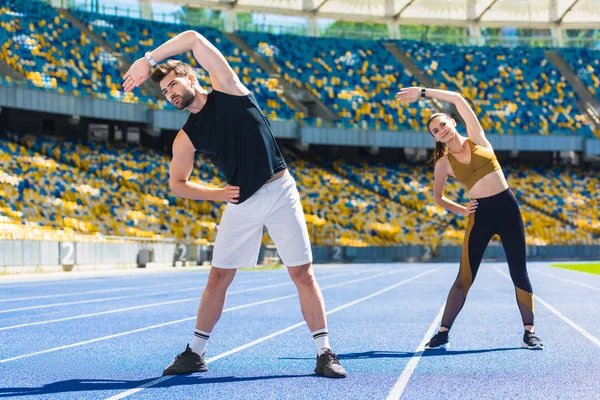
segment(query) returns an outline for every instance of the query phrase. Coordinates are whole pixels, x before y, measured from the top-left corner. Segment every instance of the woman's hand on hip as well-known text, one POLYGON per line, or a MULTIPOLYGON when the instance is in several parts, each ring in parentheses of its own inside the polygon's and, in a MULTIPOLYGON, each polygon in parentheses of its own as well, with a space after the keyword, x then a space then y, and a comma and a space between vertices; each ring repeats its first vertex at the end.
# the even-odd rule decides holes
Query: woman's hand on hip
POLYGON ((469 216, 470 214, 475 213, 478 206, 478 203, 476 199, 472 199, 465 208, 464 212, 463 210, 463 215, 465 216, 469 216))

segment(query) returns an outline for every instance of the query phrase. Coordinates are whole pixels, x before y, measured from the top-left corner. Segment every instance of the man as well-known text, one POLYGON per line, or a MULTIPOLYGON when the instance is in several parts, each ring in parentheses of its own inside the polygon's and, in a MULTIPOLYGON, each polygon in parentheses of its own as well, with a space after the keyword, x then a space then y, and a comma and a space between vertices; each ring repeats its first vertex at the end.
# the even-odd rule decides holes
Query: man
POLYGON ((315 373, 332 378, 346 377, 346 372, 330 348, 323 299, 312 268, 312 254, 304 214, 294 179, 290 174, 272 133, 270 123, 262 112, 254 96, 242 83, 221 53, 202 34, 186 30, 136 61, 124 76, 123 90, 130 91, 151 77, 160 87, 167 100, 179 110, 186 109, 192 113, 174 140, 170 170, 170 187, 177 196, 199 200, 224 201, 228 203, 220 221, 213 252, 212 268, 199 306, 194 335, 191 343, 163 372, 168 375, 207 371, 205 352, 207 341, 223 310, 227 290, 233 279, 237 268, 256 266, 263 229, 266 226, 298 291, 303 316, 313 335, 318 354, 315 373), (196 151, 204 153, 227 178, 228 184, 225 188, 209 188, 189 181, 196 151), (209 74, 213 89, 210 93, 201 87, 191 67, 183 62, 171 60, 157 66, 157 62, 192 50, 195 58, 209 74))

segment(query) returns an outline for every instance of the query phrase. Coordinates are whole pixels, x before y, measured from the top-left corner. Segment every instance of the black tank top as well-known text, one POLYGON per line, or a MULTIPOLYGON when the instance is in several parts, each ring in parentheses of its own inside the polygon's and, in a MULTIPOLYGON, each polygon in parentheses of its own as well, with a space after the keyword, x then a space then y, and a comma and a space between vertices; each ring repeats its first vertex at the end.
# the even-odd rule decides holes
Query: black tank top
POLYGON ((240 187, 240 196, 238 205, 249 198, 274 175, 286 168, 286 164, 274 138, 269 120, 264 116, 252 92, 245 96, 236 96, 213 90, 208 96, 205 106, 196 114, 192 113, 182 129, 187 134, 197 151, 206 155, 217 168, 226 178, 229 184, 240 187))

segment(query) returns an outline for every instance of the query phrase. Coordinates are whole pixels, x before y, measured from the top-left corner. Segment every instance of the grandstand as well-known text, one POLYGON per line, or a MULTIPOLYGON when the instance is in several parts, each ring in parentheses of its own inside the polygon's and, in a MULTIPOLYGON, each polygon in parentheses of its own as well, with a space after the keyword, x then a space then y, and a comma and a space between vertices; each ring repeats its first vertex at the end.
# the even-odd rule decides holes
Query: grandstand
POLYGON ((470 47, 428 44, 420 42, 401 41, 398 46, 406 51, 410 58, 432 79, 434 86, 462 93, 474 106, 483 127, 487 132, 505 134, 519 133, 554 134, 580 134, 587 137, 592 137, 593 133, 585 118, 577 109, 577 94, 568 86, 566 81, 544 55, 543 49, 520 47, 470 47))
MULTIPOLYGON (((305 37, 292 35, 239 31, 231 34, 209 27, 202 27, 203 34, 218 46, 243 81, 257 95, 270 119, 293 120, 322 127, 324 120, 334 126, 382 130, 421 130, 433 106, 424 102, 415 107, 400 107, 392 99, 396 87, 420 84, 413 73, 384 46, 384 41, 305 37), (304 89, 313 96, 312 102, 323 103, 329 112, 324 115, 309 115, 305 107, 295 99, 294 89, 304 89), (260 57, 270 65, 272 73, 261 68, 260 57), (251 54, 238 46, 240 40, 245 43, 251 54)), ((130 95, 119 92, 120 74, 114 52, 120 52, 129 63, 142 56, 145 50, 193 26, 111 15, 103 15, 80 10, 58 10, 33 0, 18 3, 4 0, 0 14, 4 20, 0 31, 4 42, 2 59, 24 77, 28 85, 78 96, 88 95, 128 102, 147 104, 151 107, 173 109, 163 99, 155 98, 144 90, 130 95), (105 48, 92 41, 99 34, 111 48, 105 48)), ((594 119, 578 106, 579 95, 566 81, 541 48, 521 47, 458 46, 402 40, 389 43, 410 58, 433 85, 459 91, 473 103, 485 129, 492 133, 575 134, 593 138, 596 127, 594 119)), ((560 53, 595 97, 599 82, 594 70, 598 64, 596 52, 585 48, 563 48, 560 53)), ((196 68, 202 84, 210 85, 208 76, 201 68, 196 68)), ((181 58, 196 67, 196 62, 189 53, 181 58)))
MULTIPOLYGON (((474 107, 487 133, 516 136, 578 137, 591 142, 598 133, 595 110, 582 108, 586 95, 576 90, 542 48, 459 45, 407 40, 346 39, 244 31, 227 32, 211 27, 201 27, 202 33, 220 49, 243 81, 256 95, 266 115, 273 121, 292 121, 301 126, 404 133, 423 131, 426 119, 443 105, 425 100, 409 107, 392 100, 397 88, 425 83, 460 92, 474 107)), ((23 232, 34 230, 49 232, 161 238, 168 237, 212 243, 222 207, 216 204, 180 200, 168 192, 168 154, 162 148, 92 141, 88 139, 20 134, 3 139, 3 219, 23 232), (57 189, 37 192, 33 182, 42 182, 57 189), (41 173, 38 163, 48 166, 48 176, 41 173), (55 210, 41 209, 51 203, 55 210)), ((36 0, 21 2, 3 0, 0 7, 1 35, 4 43, 0 60, 13 70, 1 77, 2 86, 31 88, 78 97, 88 97, 146 105, 148 109, 173 112, 173 107, 146 87, 127 94, 119 91, 122 60, 130 63, 143 55, 144 51, 193 26, 75 9, 56 8, 36 0)), ((360 162, 327 158, 315 159, 292 142, 285 145, 303 197, 314 245, 387 246, 416 244, 435 247, 460 244, 466 221, 432 204, 432 168, 423 162, 379 163, 369 156, 360 162)), ((598 195, 592 188, 598 183, 598 172, 587 173, 580 167, 552 166, 532 168, 517 166, 504 169, 522 204, 529 244, 543 245, 599 244, 598 195), (566 190, 573 194, 567 198, 561 196, 566 190)), ((561 48, 559 53, 592 97, 598 102, 597 51, 586 48, 561 48)), ((198 159, 195 178, 204 184, 223 185, 224 181, 206 159, 198 159)), ((202 84, 210 87, 210 79, 189 53, 180 58, 194 66, 202 84)), ((461 202, 468 201, 464 190, 454 184, 447 193, 461 202)), ((326 15, 337 2, 331 1, 320 11, 326 15)), ((415 3, 403 12, 410 16, 419 8, 415 3)))
POLYGON ((128 94, 119 91, 120 79, 121 74, 115 65, 116 58, 108 52, 95 44, 82 32, 65 19, 57 10, 43 2, 33 1, 18 2, 3 0, 0 4, 0 38, 2 42, 2 60, 23 77, 28 85, 47 90, 54 90, 61 94, 84 95, 127 102, 151 102, 151 97, 140 91, 128 94))

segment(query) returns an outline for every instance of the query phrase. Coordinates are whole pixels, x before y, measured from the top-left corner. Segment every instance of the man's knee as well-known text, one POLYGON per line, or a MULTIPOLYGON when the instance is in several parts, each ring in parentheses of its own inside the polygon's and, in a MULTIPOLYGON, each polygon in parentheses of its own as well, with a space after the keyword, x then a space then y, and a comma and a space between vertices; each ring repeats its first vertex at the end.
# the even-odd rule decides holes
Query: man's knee
POLYGON ((316 280, 315 281, 314 271, 311 262, 302 266, 290 267, 288 269, 290 276, 295 284, 298 286, 306 286, 315 284, 316 280))
POLYGON ((212 267, 211 269, 206 287, 207 289, 216 288, 227 288, 231 283, 235 275, 236 271, 235 269, 227 269, 212 267))

